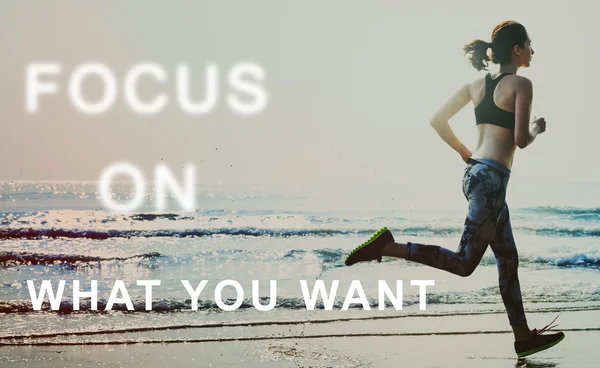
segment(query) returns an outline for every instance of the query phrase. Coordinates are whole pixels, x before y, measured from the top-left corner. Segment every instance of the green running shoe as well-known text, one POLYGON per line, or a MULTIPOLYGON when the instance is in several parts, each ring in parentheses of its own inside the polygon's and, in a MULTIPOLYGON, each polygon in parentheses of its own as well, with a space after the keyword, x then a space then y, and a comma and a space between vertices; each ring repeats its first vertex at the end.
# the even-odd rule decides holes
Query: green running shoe
POLYGON ((370 238, 365 242, 353 250, 347 257, 345 261, 345 266, 350 266, 358 262, 371 261, 376 260, 381 263, 382 256, 381 254, 384 246, 394 241, 392 234, 386 227, 384 227, 378 231, 370 238))
POLYGON ((519 358, 521 358, 549 348, 555 345, 564 339, 565 336, 563 332, 555 332, 557 333, 542 335, 544 333, 557 325, 549 326, 559 317, 557 316, 552 322, 540 330, 534 329, 532 331, 532 336, 530 339, 523 341, 515 341, 514 344, 515 350, 519 358))

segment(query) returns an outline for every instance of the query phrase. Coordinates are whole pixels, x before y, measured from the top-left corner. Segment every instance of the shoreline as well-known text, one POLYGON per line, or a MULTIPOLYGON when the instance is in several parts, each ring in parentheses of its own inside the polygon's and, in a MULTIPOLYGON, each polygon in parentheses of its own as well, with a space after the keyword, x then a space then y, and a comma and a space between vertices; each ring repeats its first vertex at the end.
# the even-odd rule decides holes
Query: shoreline
POLYGON ((218 367, 228 366, 259 367, 397 367, 403 363, 415 367, 508 367, 528 366, 541 367, 597 367, 600 354, 594 349, 600 335, 600 331, 583 331, 579 332, 568 332, 566 339, 552 348, 524 359, 518 360, 512 349, 512 339, 508 333, 449 336, 438 335, 403 337, 384 336, 306 339, 287 339, 275 338, 269 341, 241 341, 205 343, 155 344, 151 345, 141 344, 90 346, 0 347, 0 365, 17 368, 37 366, 52 367, 100 366, 107 367, 131 367, 135 366, 158 367, 175 364, 181 367, 211 366, 218 367))
MULTIPOLYGON (((490 367, 520 366, 513 348, 513 339, 504 314, 485 314, 481 315, 455 315, 365 320, 361 319, 323 323, 287 324, 276 325, 268 324, 240 327, 196 328, 157 331, 123 332, 108 339, 104 336, 60 336, 42 339, 50 346, 35 346, 31 344, 0 346, 0 365, 10 367, 22 367, 39 366, 41 362, 44 367, 66 367, 87 366, 120 367, 137 366, 160 367, 170 364, 181 366, 308 367, 396 367, 402 363, 408 363, 412 367, 490 367)), ((544 367, 594 367, 600 360, 600 354, 596 347, 600 332, 600 317, 600 310, 563 311, 558 321, 567 337, 555 347, 526 358, 529 366, 544 367)), ((538 327, 548 320, 548 312, 527 314, 531 328, 538 327)), ((30 337, 20 342, 34 343, 30 337)))

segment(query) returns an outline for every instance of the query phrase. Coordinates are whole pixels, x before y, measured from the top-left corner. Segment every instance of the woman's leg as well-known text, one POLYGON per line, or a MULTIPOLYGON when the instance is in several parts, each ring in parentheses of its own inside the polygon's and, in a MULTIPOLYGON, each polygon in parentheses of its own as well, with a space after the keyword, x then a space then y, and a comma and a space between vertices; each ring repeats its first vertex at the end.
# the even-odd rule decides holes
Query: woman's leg
POLYGON ((490 245, 495 255, 499 276, 499 285, 500 291, 507 313, 509 321, 513 329, 516 341, 525 340, 531 337, 531 331, 528 326, 523 306, 517 268, 518 270, 518 255, 510 221, 509 209, 505 202, 504 207, 493 235, 490 245))
POLYGON ((508 177, 476 168, 470 167, 465 175, 463 189, 469 202, 469 209, 458 251, 454 252, 440 246, 411 243, 391 243, 382 248, 382 255, 403 258, 445 270, 461 276, 469 276, 479 263, 489 243, 495 255, 499 276, 499 287, 511 326, 512 326, 516 341, 528 340, 531 336, 531 331, 527 324, 523 307, 517 271, 518 265, 518 256, 511 225, 508 207, 504 199, 508 177))
POLYGON ((465 277, 470 275, 478 265, 492 238, 497 223, 503 208, 508 178, 509 177, 484 164, 477 164, 468 166, 463 181, 463 191, 469 203, 468 212, 465 222, 463 232, 457 252, 439 246, 414 243, 392 243, 385 246, 382 250, 382 255, 400 257, 440 269, 465 277))

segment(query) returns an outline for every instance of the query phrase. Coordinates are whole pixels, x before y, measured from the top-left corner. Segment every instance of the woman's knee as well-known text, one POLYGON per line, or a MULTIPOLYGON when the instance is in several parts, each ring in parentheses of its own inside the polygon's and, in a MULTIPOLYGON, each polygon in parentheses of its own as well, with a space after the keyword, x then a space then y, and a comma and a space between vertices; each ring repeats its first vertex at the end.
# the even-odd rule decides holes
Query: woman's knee
POLYGON ((474 271, 477 268, 475 267, 468 267, 470 268, 465 268, 464 272, 459 275, 462 277, 466 277, 464 278, 471 276, 474 271))
POLYGON ((474 272, 478 265, 478 262, 468 261, 463 261, 462 266, 457 274, 462 277, 468 277, 474 272))

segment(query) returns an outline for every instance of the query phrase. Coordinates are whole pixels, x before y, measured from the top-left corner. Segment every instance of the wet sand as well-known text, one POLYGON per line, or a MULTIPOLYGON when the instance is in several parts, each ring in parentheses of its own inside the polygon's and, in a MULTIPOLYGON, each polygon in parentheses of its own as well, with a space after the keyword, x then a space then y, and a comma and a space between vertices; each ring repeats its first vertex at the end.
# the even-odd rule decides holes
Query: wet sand
MULTIPOLYGON (((513 349, 513 337, 506 327, 506 318, 503 314, 432 317, 424 317, 334 322, 322 324, 264 326, 214 329, 205 335, 194 329, 136 333, 130 333, 117 339, 85 341, 85 338, 49 340, 45 342, 59 344, 50 346, 28 346, 29 340, 21 341, 21 346, 0 346, 0 366, 5 367, 131 367, 135 366, 154 367, 174 366, 185 367, 442 367, 597 367, 600 361, 600 310, 563 312, 558 321, 567 338, 554 347, 518 361, 513 349), (125 341, 147 341, 143 343, 121 344, 125 341), (112 346, 103 342, 118 343, 112 346)), ((555 314, 545 313, 529 313, 530 327, 541 327, 554 318, 555 314)))

